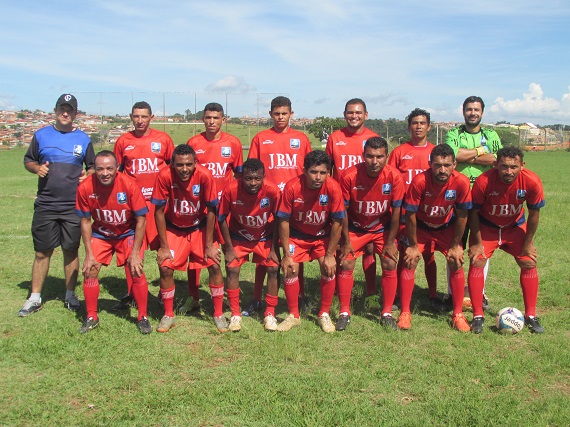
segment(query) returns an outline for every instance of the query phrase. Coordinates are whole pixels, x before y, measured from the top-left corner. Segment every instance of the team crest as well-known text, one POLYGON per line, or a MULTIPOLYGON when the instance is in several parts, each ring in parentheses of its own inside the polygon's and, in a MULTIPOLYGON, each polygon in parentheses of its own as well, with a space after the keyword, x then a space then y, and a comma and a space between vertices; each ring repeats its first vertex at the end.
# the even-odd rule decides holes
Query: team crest
POLYGON ((260 203, 260 208, 263 209, 269 207, 270 204, 269 199, 270 198, 263 198, 260 203))
POLYGON ((198 197, 200 194, 200 185, 198 184, 192 186, 192 190, 193 196, 198 197))
POLYGON ((294 255, 295 251, 295 245, 293 244, 289 244, 289 253, 292 257, 294 255))
POLYGON ((300 139, 292 138, 290 140, 290 145, 291 149, 299 149, 300 147, 300 139))
POLYGON ((73 155, 76 157, 81 157, 83 153, 83 147, 80 145, 74 145, 73 150, 73 155))
POLYGON ((124 192, 118 192, 117 195, 117 202, 120 204, 126 204, 127 202, 127 194, 124 192))
POLYGON ((231 147, 221 147, 221 155, 223 158, 227 158, 231 157, 231 147))
POLYGON ((321 194, 319 198, 319 204, 322 206, 327 206, 329 202, 329 200, 328 195, 324 194, 321 194))
POLYGON ((382 185, 382 194, 385 195, 390 195, 391 193, 391 185, 390 183, 386 183, 382 185))
POLYGON ((362 144, 363 150, 365 145, 367 141, 367 140, 363 140, 362 144))
POLYGON ((445 195, 445 200, 450 201, 455 200, 456 198, 456 190, 446 190, 445 195))
POLYGON ((154 153, 160 153, 161 149, 161 143, 159 142, 151 142, 151 151, 154 153))
POLYGON ((524 200, 526 197, 526 190, 522 189, 518 189, 517 192, 517 199, 520 200, 524 200))

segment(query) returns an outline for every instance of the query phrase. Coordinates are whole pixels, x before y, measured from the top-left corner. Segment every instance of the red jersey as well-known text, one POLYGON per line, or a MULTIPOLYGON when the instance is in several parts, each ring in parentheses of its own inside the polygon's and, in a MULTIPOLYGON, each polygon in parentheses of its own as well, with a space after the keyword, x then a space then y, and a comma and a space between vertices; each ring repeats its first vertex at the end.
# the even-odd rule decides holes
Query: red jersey
POLYGON ((305 175, 300 175, 287 183, 284 189, 277 216, 283 218, 288 218, 290 226, 290 236, 304 238, 327 237, 330 231, 331 219, 343 219, 346 215, 340 187, 338 183, 332 179, 327 178, 320 189, 312 190, 307 187, 305 175))
POLYGON ((212 141, 207 140, 205 131, 189 139, 186 143, 195 150, 197 161, 208 169, 211 173, 215 181, 220 196, 222 191, 230 182, 234 180, 234 173, 242 173, 243 157, 241 143, 238 138, 222 131, 219 139, 212 141))
POLYGON ((345 171, 340 182, 344 203, 347 209, 349 222, 349 230, 357 232, 369 232, 376 233, 383 232, 392 219, 392 208, 401 207, 404 195, 404 187, 402 179, 398 171, 388 165, 384 167, 378 177, 370 177, 366 172, 366 168, 364 162, 351 167, 345 171))
POLYGON ((253 137, 248 157, 258 159, 264 163, 266 178, 278 186, 282 192, 288 181, 303 173, 304 158, 312 149, 308 137, 302 132, 289 128, 286 131, 279 133, 272 128, 260 132, 253 137))
POLYGON ((76 195, 76 214, 82 218, 92 218, 92 236, 102 239, 116 239, 134 235, 136 224, 135 216, 141 216, 148 213, 147 205, 139 187, 134 179, 118 172, 112 185, 108 186, 102 185, 94 174, 90 175, 79 185, 76 195))
POLYGON ((333 176, 339 183, 344 171, 350 167, 363 161, 362 157, 365 143, 367 139, 378 136, 379 135, 367 128, 363 128, 363 131, 359 133, 351 133, 348 128, 343 128, 332 133, 327 140, 326 153, 331 157, 334 171, 333 176))
POLYGON ((406 190, 407 190, 414 176, 428 169, 429 165, 430 155, 435 145, 429 142, 422 146, 415 146, 411 144, 411 141, 408 141, 403 144, 395 148, 391 153, 387 164, 400 171, 406 190))
POLYGON ((472 187, 473 209, 479 209, 479 216, 482 222, 503 228, 520 225, 525 222, 524 210, 523 206, 525 201, 529 210, 537 210, 545 206, 544 191, 540 178, 532 171, 523 169, 512 184, 504 184, 499 177, 497 169, 493 168, 479 176, 472 187))
POLYGON ((204 166, 196 164, 196 167, 188 182, 181 181, 175 171, 171 168, 165 168, 159 172, 151 199, 152 203, 158 206, 166 206, 165 215, 167 222, 180 229, 194 229, 205 225, 205 221, 208 211, 207 207, 214 208, 218 206, 218 201, 216 187, 212 175, 204 166))
POLYGON ((254 195, 249 194, 244 188, 242 179, 237 179, 229 184, 222 192, 218 217, 218 221, 225 221, 230 214, 230 220, 228 226, 232 237, 237 240, 260 241, 265 240, 273 234, 274 218, 279 204, 281 192, 277 186, 270 182, 265 180, 259 192, 254 195))
POLYGON ((403 205, 405 209, 411 212, 416 212, 417 224, 426 228, 436 229, 443 228, 451 224, 455 217, 455 209, 461 209, 468 210, 472 208, 472 203, 469 178, 462 174, 454 170, 446 183, 441 185, 434 180, 431 170, 431 168, 415 176, 407 191, 403 205))
POLYGON ((163 132, 150 128, 149 134, 138 138, 133 131, 121 135, 114 145, 114 152, 118 161, 120 170, 128 175, 132 176, 140 187, 146 200, 150 200, 153 190, 154 185, 158 172, 171 162, 174 148, 173 142, 169 135, 163 132))

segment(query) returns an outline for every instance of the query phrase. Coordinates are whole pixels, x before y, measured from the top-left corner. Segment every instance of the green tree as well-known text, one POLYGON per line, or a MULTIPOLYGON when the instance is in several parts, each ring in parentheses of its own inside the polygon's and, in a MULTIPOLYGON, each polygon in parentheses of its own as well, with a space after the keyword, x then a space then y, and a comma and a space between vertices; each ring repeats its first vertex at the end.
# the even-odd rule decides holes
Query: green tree
POLYGON ((518 146, 519 142, 518 130, 514 129, 506 128, 495 128, 495 130, 499 136, 500 139, 503 146, 518 146))
POLYGON ((320 116, 316 118, 312 124, 307 128, 307 131, 316 137, 319 141, 325 142, 330 134, 336 130, 343 128, 346 124, 343 118, 332 118, 320 116))

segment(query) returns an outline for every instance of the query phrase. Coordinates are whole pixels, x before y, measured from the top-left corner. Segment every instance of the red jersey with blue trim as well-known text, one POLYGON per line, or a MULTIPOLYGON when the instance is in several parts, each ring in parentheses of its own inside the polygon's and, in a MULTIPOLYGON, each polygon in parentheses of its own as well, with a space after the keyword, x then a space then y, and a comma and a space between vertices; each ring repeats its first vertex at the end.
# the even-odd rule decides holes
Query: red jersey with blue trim
POLYGON ((342 194, 339 184, 331 178, 327 178, 320 189, 311 189, 307 187, 306 175, 300 175, 287 183, 284 189, 277 216, 281 218, 289 218, 290 236, 303 238, 328 237, 332 219, 343 219, 346 215, 342 194))
POLYGON ((454 170, 446 183, 441 185, 434 179, 430 169, 415 176, 407 191, 403 205, 406 210, 416 213, 416 217, 418 225, 434 229, 442 228, 449 225, 455 219, 455 209, 469 210, 472 206, 472 202, 469 179, 464 175, 454 170))
POLYGON ((370 177, 366 172, 366 167, 363 162, 346 170, 343 175, 340 184, 345 205, 347 209, 349 222, 349 230, 357 232, 369 232, 378 233, 384 231, 386 226, 390 223, 392 215, 392 208, 401 207, 404 195, 404 185, 400 173, 389 165, 385 165, 378 177, 370 177))
POLYGON ((400 171, 406 190, 407 190, 414 176, 428 169, 429 165, 430 155, 435 145, 429 142, 422 146, 416 146, 411 144, 411 141, 408 141, 403 144, 395 148, 389 155, 388 164, 400 171))
POLYGON ((92 218, 92 236, 102 239, 116 239, 134 235, 136 224, 136 216, 146 215, 148 211, 147 205, 139 187, 134 179, 118 172, 112 185, 108 186, 102 185, 94 174, 88 176, 77 188, 75 213, 82 218, 92 218))
POLYGON ((265 166, 265 175, 267 179, 278 186, 282 192, 286 183, 292 179, 303 173, 304 158, 312 149, 308 137, 302 132, 289 128, 285 131, 280 133, 271 128, 257 133, 252 140, 248 156, 248 158, 256 158, 263 162, 265 166))
POLYGON ((204 166, 197 164, 189 180, 185 182, 180 180, 177 174, 171 167, 165 168, 159 172, 151 199, 152 203, 158 206, 166 206, 165 215, 167 222, 180 229, 197 228, 205 224, 208 208, 217 208, 218 202, 216 187, 212 175, 204 166))
POLYGON ((263 184, 258 193, 254 195, 250 194, 245 190, 242 179, 237 179, 229 184, 222 192, 218 217, 218 221, 225 221, 228 216, 230 218, 228 226, 232 237, 237 240, 262 241, 273 235, 274 217, 277 212, 279 204, 281 192, 277 186, 270 182, 264 180, 263 184))
POLYGON ((117 158, 121 171, 134 178, 141 189, 146 200, 150 200, 158 172, 171 162, 174 148, 173 142, 169 135, 163 132, 150 128, 149 134, 138 138, 133 131, 124 134, 119 137, 114 146, 114 153, 117 158))
POLYGON ((472 187, 473 209, 479 209, 479 218, 500 228, 522 225, 525 221, 524 210, 523 206, 525 201, 529 210, 537 210, 545 206, 543 185, 538 175, 528 169, 522 169, 517 178, 510 184, 502 183, 496 168, 492 168, 479 176, 472 187))
POLYGON ((363 155, 364 145, 368 138, 380 136, 368 128, 363 128, 363 131, 359 133, 351 133, 349 128, 343 128, 332 133, 327 140, 326 153, 331 157, 333 165, 332 172, 332 176, 339 183, 343 174, 346 169, 363 161, 363 155))
POLYGON ((211 173, 215 181, 220 196, 222 191, 228 184, 234 180, 234 173, 242 173, 243 156, 241 143, 238 138, 222 131, 219 139, 210 142, 206 137, 205 131, 191 138, 187 141, 187 145, 191 146, 195 151, 197 160, 200 164, 206 167, 211 173))

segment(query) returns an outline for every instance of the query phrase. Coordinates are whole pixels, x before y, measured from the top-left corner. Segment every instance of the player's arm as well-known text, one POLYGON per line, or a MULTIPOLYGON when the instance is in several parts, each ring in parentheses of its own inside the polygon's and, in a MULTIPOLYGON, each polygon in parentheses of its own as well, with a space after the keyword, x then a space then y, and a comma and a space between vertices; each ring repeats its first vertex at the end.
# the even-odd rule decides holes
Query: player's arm
POLYGON ((155 209, 155 220, 157 232, 159 239, 160 246, 157 252, 157 261, 159 266, 161 266, 163 262, 169 259, 173 260, 173 258, 169 248, 166 233, 166 220, 164 210, 166 205, 157 205, 155 209))
POLYGON ((83 276, 87 278, 94 267, 98 272, 100 265, 97 261, 94 256, 91 242, 92 236, 92 232, 91 217, 86 218, 82 217, 80 223, 82 239, 84 244, 85 252, 85 257, 82 269, 83 276))
POLYGON ((226 265, 237 259, 238 259, 232 241, 228 225, 226 219, 218 221, 220 230, 225 243, 224 242, 225 250, 225 259, 226 265))
POLYGON ((447 258, 448 262, 451 262, 456 268, 460 268, 464 262, 464 250, 462 246, 462 237, 464 233, 467 222, 467 217, 468 211, 465 209, 455 209, 456 221, 454 227, 454 231, 452 240, 449 250, 448 248, 447 258))
POLYGON ((387 239, 384 243, 384 248, 383 248, 381 256, 386 257, 391 259, 395 262, 398 262, 398 258, 399 252, 396 244, 395 243, 396 237, 399 230, 399 223, 400 219, 401 207, 392 207, 392 215, 390 221, 390 227, 387 239))
POLYGON ((323 260, 321 274, 325 276, 330 278, 334 277, 337 268, 337 264, 335 255, 336 253, 336 249, 339 243, 341 236, 344 221, 346 217, 345 218, 339 219, 333 218, 332 221, 330 233, 329 243, 323 260))
POLYGON ((218 266, 221 261, 221 251, 214 247, 213 243, 214 237, 214 233, 216 218, 216 207, 208 206, 207 218, 206 225, 206 234, 205 255, 205 259, 210 259, 214 261, 218 266))
POLYGON ((289 273, 290 269, 292 273, 295 274, 293 267, 294 263, 290 254, 289 247, 290 227, 289 218, 283 217, 278 218, 279 226, 279 235, 283 252, 283 254, 281 262, 281 266, 286 277, 288 277, 292 274, 289 273))
POLYGON ((529 209, 528 211, 527 228, 524 241, 522 247, 521 256, 528 256, 535 264, 537 261, 537 251, 535 245, 534 247, 533 239, 538 227, 539 221, 539 215, 540 211, 537 209, 529 209))
POLYGON ((144 274, 143 265, 143 261, 139 255, 142 245, 145 234, 146 224, 146 215, 135 216, 136 221, 134 239, 132 250, 127 260, 127 264, 133 277, 139 277, 144 274))
POLYGON ((415 269, 421 257, 421 253, 419 250, 417 243, 417 218, 416 213, 406 209, 406 236, 408 240, 408 246, 405 251, 404 260, 405 264, 408 269, 415 269))

